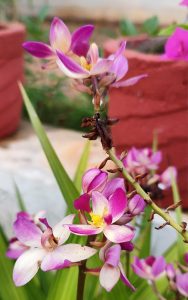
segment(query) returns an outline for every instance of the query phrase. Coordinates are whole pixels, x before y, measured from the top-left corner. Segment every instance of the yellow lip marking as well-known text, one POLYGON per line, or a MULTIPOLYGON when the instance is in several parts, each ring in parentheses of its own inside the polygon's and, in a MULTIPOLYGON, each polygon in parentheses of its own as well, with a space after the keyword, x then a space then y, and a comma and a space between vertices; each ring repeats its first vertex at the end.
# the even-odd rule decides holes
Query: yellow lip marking
POLYGON ((104 225, 104 221, 103 217, 102 217, 99 215, 93 214, 91 211, 90 216, 92 221, 88 221, 88 222, 90 225, 94 225, 96 227, 102 227, 104 225))
POLYGON ((86 57, 81 56, 80 59, 80 63, 83 68, 89 71, 91 70, 91 64, 88 64, 85 58, 86 57))

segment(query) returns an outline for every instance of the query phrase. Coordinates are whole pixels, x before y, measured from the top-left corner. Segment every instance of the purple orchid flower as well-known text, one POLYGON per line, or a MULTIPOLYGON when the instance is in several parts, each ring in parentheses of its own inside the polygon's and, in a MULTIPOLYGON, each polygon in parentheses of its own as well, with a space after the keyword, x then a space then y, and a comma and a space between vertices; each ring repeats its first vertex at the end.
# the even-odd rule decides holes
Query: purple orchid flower
POLYGON ((132 265, 133 271, 140 277, 149 280, 153 281, 154 280, 161 276, 164 273, 166 265, 165 259, 161 256, 157 257, 150 256, 145 259, 140 259, 137 257, 134 258, 134 261, 132 265))
POLYGON ((122 280, 125 285, 126 285, 134 291, 136 291, 135 290, 134 286, 130 283, 125 274, 120 260, 121 250, 121 246, 117 244, 110 246, 110 243, 108 243, 100 250, 99 254, 100 258, 104 263, 100 271, 99 278, 101 286, 107 290, 109 292, 115 285, 118 281, 120 279, 122 280))
POLYGON ((44 271, 61 269, 66 267, 70 267, 72 264, 88 258, 96 253, 95 249, 77 244, 69 244, 63 245, 68 238, 69 238, 70 232, 68 229, 67 224, 71 224, 74 218, 74 215, 70 215, 66 217, 60 222, 52 228, 48 224, 47 220, 45 218, 40 220, 47 228, 43 231, 33 222, 31 222, 26 218, 22 215, 18 215, 13 227, 17 239, 23 244, 30 248, 24 252, 17 260, 14 267, 13 274, 13 279, 16 286, 21 286, 25 284, 31 280, 35 275, 40 267, 44 271))
POLYGON ((103 74, 109 71, 109 69, 112 65, 112 61, 108 59, 103 59, 99 57, 98 47, 94 42, 90 47, 86 57, 82 56, 78 59, 74 59, 74 57, 69 57, 59 50, 57 50, 57 54, 58 58, 57 63, 62 72, 69 77, 76 79, 82 79, 103 74))
POLYGON ((181 294, 186 297, 188 297, 188 273, 183 273, 185 274, 177 274, 176 279, 176 285, 177 289, 179 292, 181 294))
MULTIPOLYGON (((126 41, 123 41, 118 49, 115 54, 109 56, 108 59, 110 59, 114 62, 113 63, 109 71, 109 73, 114 75, 114 77, 112 77, 113 83, 112 81, 111 86, 117 88, 130 86, 135 84, 141 79, 147 77, 147 76, 148 75, 144 74, 127 79, 125 80, 121 80, 124 78, 128 71, 128 62, 125 56, 126 41)), ((109 75, 106 79, 108 81, 109 75)), ((103 83, 105 80, 105 78, 104 80, 103 78, 103 83)))
POLYGON ((160 181, 158 185, 160 189, 164 190, 172 186, 172 182, 173 178, 176 182, 177 177, 177 169, 175 167, 171 166, 167 168, 159 177, 159 181, 160 181))
POLYGON ((129 241, 134 237, 134 231, 129 226, 123 225, 119 225, 115 224, 121 217, 124 213, 127 205, 127 199, 124 191, 119 187, 112 195, 108 200, 102 193, 96 191, 92 192, 91 197, 92 209, 89 213, 91 220, 87 220, 88 224, 79 225, 81 224, 68 225, 71 232, 77 235, 95 235, 103 232, 107 239, 112 242, 117 243, 121 243, 129 241))
POLYGON ((94 29, 94 25, 86 25, 78 28, 71 34, 69 30, 63 21, 56 17, 55 17, 51 23, 49 39, 50 41, 50 45, 40 42, 28 41, 23 44, 24 49, 31 54, 36 57, 40 58, 49 59, 54 64, 57 58, 56 51, 61 51, 66 56, 85 57, 89 49, 89 40, 92 34, 94 29))
POLYGON ((178 27, 179 28, 176 28, 173 34, 169 38, 166 43, 165 48, 165 57, 169 59, 181 60, 185 60, 188 61, 188 31, 182 28, 178 27))
POLYGON ((140 195, 136 194, 133 198, 131 198, 128 204, 128 208, 129 212, 132 216, 135 216, 141 214, 144 210, 146 206, 146 202, 144 200, 140 195))
POLYGON ((82 179, 82 188, 84 193, 88 193, 89 195, 92 191, 96 190, 100 192, 103 190, 108 178, 108 173, 97 168, 92 168, 85 172, 82 179))
POLYGON ((146 173, 151 170, 155 170, 159 167, 158 166, 162 159, 162 156, 161 151, 159 151, 153 152, 152 149, 149 148, 137 149, 134 147, 128 151, 128 155, 126 157, 123 161, 124 164, 127 169, 130 173, 137 174, 142 174, 146 173))
POLYGON ((180 3, 180 5, 184 6, 188 6, 188 0, 182 0, 180 3))

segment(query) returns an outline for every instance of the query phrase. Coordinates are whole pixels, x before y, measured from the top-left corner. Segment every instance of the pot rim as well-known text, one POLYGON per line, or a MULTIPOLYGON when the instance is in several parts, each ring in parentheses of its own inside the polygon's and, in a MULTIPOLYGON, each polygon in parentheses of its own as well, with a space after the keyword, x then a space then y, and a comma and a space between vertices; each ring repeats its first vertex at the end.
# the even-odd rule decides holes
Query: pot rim
POLYGON ((0 37, 3 36, 16 33, 21 32, 25 32, 26 30, 24 24, 17 22, 0 22, 0 37))

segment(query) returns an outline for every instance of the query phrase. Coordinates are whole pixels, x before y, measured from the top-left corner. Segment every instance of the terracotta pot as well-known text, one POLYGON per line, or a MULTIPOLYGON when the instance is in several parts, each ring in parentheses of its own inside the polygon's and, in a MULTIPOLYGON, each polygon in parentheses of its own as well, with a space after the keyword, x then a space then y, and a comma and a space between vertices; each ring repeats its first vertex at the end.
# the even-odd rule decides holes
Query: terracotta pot
MULTIPOLYGON (((164 159, 160 170, 164 170, 169 164, 177 167, 179 172, 178 181, 184 208, 188 208, 188 63, 183 61, 163 61, 160 56, 140 53, 132 50, 127 50, 125 54, 129 62, 129 71, 126 78, 141 74, 148 74, 148 77, 131 87, 110 90, 109 109, 109 116, 116 117, 120 120, 112 129, 114 144, 120 152, 133 146, 140 148, 152 145, 154 131, 158 133, 159 147, 163 153, 164 159)), ((116 51, 119 45, 119 41, 109 40, 104 47, 106 56, 116 51)), ((172 203, 171 193, 169 191, 162 204, 166 206, 172 203)))
POLYGON ((22 101, 17 82, 20 80, 23 81, 23 53, 22 44, 24 40, 25 34, 25 28, 22 24, 16 23, 0 24, 0 138, 2 138, 13 133, 18 127, 20 121, 22 106, 22 101))

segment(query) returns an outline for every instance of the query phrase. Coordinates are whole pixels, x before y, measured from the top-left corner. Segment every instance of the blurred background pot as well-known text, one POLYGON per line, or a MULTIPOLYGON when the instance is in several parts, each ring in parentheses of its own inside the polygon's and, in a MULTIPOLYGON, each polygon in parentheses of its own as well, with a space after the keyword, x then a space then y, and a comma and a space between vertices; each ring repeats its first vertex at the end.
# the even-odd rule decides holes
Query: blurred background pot
MULTIPOLYGON (((148 74, 148 77, 139 81, 136 85, 129 87, 116 89, 112 88, 110 92, 109 107, 109 117, 118 117, 119 121, 112 129, 113 141, 119 152, 134 146, 138 148, 147 147, 151 147, 154 133, 158 135, 159 148, 163 153, 164 158, 161 168, 162 171, 169 165, 173 165, 177 167, 179 172, 178 181, 184 208, 188 209, 188 114, 188 63, 183 61, 166 61, 158 55, 147 54, 132 50, 126 50, 125 54, 129 63, 129 71, 126 78, 141 74, 148 74)), ((120 41, 110 40, 105 43, 104 49, 107 56, 115 52, 119 46, 120 41)), ((169 192, 165 197, 162 203, 164 207, 172 203, 171 193, 169 192)))
POLYGON ((19 80, 23 81, 23 53, 22 44, 24 40, 25 34, 25 28, 22 24, 18 23, 0 23, 0 138, 4 137, 11 134, 18 128, 20 120, 22 107, 22 101, 18 86, 18 82, 19 80))

